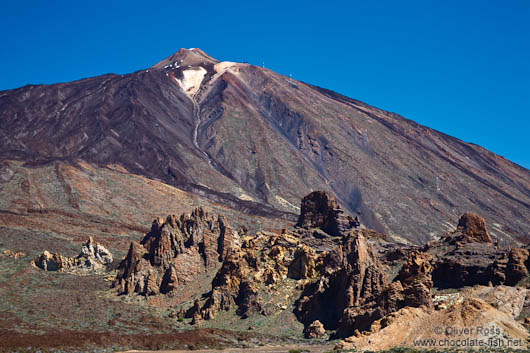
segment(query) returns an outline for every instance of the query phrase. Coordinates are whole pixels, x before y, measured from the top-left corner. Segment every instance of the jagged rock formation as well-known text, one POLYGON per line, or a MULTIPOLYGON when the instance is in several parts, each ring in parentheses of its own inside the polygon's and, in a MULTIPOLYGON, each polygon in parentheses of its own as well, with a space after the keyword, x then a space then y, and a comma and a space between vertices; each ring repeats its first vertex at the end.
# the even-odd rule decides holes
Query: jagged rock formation
POLYGON ((132 242, 126 258, 120 263, 117 276, 113 286, 118 288, 118 293, 127 294, 135 292, 145 295, 151 295, 161 293, 169 293, 179 285, 184 284, 194 279, 197 274, 209 271, 217 268, 221 262, 227 258, 234 242, 234 233, 229 227, 224 216, 211 214, 198 207, 190 215, 184 214, 178 218, 173 215, 168 216, 165 222, 162 218, 154 219, 150 233, 146 234, 141 243, 132 242))
POLYGON ((243 318, 255 315, 270 315, 263 297, 267 287, 284 286, 287 280, 297 280, 302 291, 294 307, 294 314, 305 326, 304 334, 308 337, 318 336, 323 329, 336 330, 335 337, 344 337, 384 328, 392 322, 391 316, 404 308, 424 308, 421 310, 433 310, 432 290, 434 286, 462 286, 480 283, 486 279, 499 278, 494 283, 504 282, 508 276, 512 283, 524 278, 529 252, 517 248, 508 253, 485 241, 485 225, 477 215, 464 215, 457 231, 423 247, 401 247, 390 244, 384 235, 364 229, 357 229, 346 221, 333 197, 324 192, 314 192, 302 200, 301 215, 293 233, 284 230, 281 234, 259 234, 245 237, 240 248, 235 249, 224 262, 212 283, 212 289, 203 303, 196 301, 186 314, 195 321, 214 319, 219 311, 236 307, 236 313, 243 318), (399 267, 394 279, 390 277, 390 267, 399 267))
POLYGON ((432 272, 432 279, 436 288, 458 288, 475 285, 515 285, 523 279, 528 276, 529 260, 528 250, 523 248, 514 248, 508 249, 500 247, 496 244, 492 244, 491 239, 487 231, 484 219, 476 214, 466 213, 459 220, 456 231, 442 237, 439 241, 431 242, 420 249, 431 256, 432 272))
POLYGON ((317 266, 319 278, 306 286, 296 306, 295 313, 299 319, 307 325, 315 320, 320 320, 326 329, 336 329, 336 337, 347 337, 359 332, 382 329, 392 321, 383 319, 404 308, 424 308, 428 310, 433 309, 432 292, 433 286, 458 288, 479 284, 485 285, 506 283, 513 286, 528 275, 528 250, 516 248, 509 251, 492 245, 483 219, 475 214, 465 214, 459 223, 457 231, 429 244, 423 248, 406 248, 396 249, 392 246, 382 247, 376 252, 358 232, 353 232, 345 239, 347 246, 339 246, 322 257, 317 266), (392 266, 402 263, 400 271, 394 280, 385 277, 385 266, 380 262, 379 257, 392 266), (345 285, 350 278, 355 280, 353 285, 345 285), (344 249, 348 249, 349 256, 345 256, 344 249), (374 275, 382 280, 374 280, 374 275), (356 297, 355 293, 364 293, 356 297), (342 259, 349 259, 345 263, 342 259))
POLYGON ((328 329, 350 330, 363 329, 375 319, 369 317, 373 314, 363 308, 368 303, 375 301, 383 291, 388 283, 384 269, 371 246, 361 234, 346 237, 343 244, 338 246, 323 257, 320 267, 321 277, 314 282, 306 286, 296 306, 295 313, 299 320, 308 324, 318 319, 328 329))
MULTIPOLYGON (((296 248, 301 241, 291 234, 273 235, 258 234, 254 237, 250 236, 243 239, 241 248, 233 251, 225 261, 212 282, 212 290, 204 304, 200 309, 192 309, 191 315, 197 315, 204 319, 213 319, 220 310, 227 310, 235 305, 237 306, 237 314, 244 318, 254 313, 267 314, 262 305, 258 290, 263 284, 272 285, 286 278, 295 253, 301 253, 303 248, 296 248)), ((304 268, 301 272, 311 273, 311 269, 304 268)))
MULTIPOLYGON (((360 306, 351 306, 344 311, 337 327, 336 337, 347 337, 357 333, 373 329, 374 322, 380 320, 405 307, 421 307, 430 308, 433 306, 430 292, 433 286, 431 275, 432 268, 430 255, 419 252, 412 252, 403 265, 396 279, 391 283, 387 283, 384 287, 379 290, 379 295, 370 297, 360 306)), ((384 321, 377 324, 380 327, 385 325, 384 321)))
MULTIPOLYGON (((360 351, 388 350, 393 347, 410 347, 416 350, 425 351, 433 351, 428 341, 422 341, 426 338, 443 343, 445 339, 462 340, 459 342, 480 342, 484 345, 488 344, 486 351, 495 350, 491 341, 500 338, 500 340, 494 342, 503 342, 506 347, 508 340, 517 341, 518 348, 525 349, 528 332, 521 323, 516 321, 512 314, 501 307, 506 299, 501 296, 494 300, 482 298, 484 289, 494 290, 500 287, 477 287, 463 295, 462 299, 450 307, 442 310, 435 310, 423 307, 417 308, 405 307, 375 322, 369 332, 349 337, 337 344, 336 348, 344 350, 353 349, 360 351), (471 328, 475 328, 459 332, 451 331, 455 328, 471 328), (477 327, 491 328, 489 330, 474 329, 477 327)), ((442 347, 441 351, 448 351, 455 350, 453 347, 442 347)), ((456 350, 461 350, 460 346, 456 350)))
POLYGON ((359 222, 358 218, 354 219, 350 216, 345 216, 343 211, 334 196, 327 192, 321 191, 314 191, 302 199, 300 216, 296 225, 298 227, 309 229, 310 228, 318 228, 332 236, 341 236, 354 227, 359 226, 359 222))
POLYGON ((403 286, 404 301, 403 306, 417 307, 422 306, 432 307, 432 300, 430 295, 430 291, 433 287, 432 274, 433 269, 432 262, 432 256, 426 253, 415 251, 409 257, 402 267, 397 278, 403 286))
POLYGON ((422 247, 390 243, 385 235, 355 225, 344 216, 333 197, 325 192, 314 192, 303 199, 299 221, 293 231, 285 229, 279 234, 260 232, 254 235, 246 235, 238 242, 222 216, 211 216, 199 208, 190 215, 155 220, 150 231, 140 243, 132 242, 128 255, 119 267, 115 283, 119 293, 170 294, 180 285, 185 285, 199 273, 218 269, 209 292, 194 298, 193 305, 186 303, 171 316, 191 318, 191 324, 199 324, 204 320, 215 320, 220 311, 234 310, 237 315, 243 319, 260 315, 272 317, 291 306, 296 317, 304 326, 304 335, 309 338, 325 337, 327 330, 335 330, 334 338, 370 335, 394 326, 402 315, 417 314, 445 310, 462 303, 461 298, 438 298, 434 303, 433 296, 439 288, 457 288, 479 284, 516 284, 528 276, 529 253, 526 249, 514 248, 509 251, 502 249, 488 241, 485 223, 478 215, 464 214, 456 230, 422 247), (289 302, 279 302, 272 299, 279 293, 289 302))
MULTIPOLYGON (((320 273, 318 268, 327 266, 317 263, 323 259, 324 249, 331 250, 340 240, 330 238, 346 234, 354 227, 354 220, 350 217, 346 217, 333 196, 328 193, 316 191, 310 194, 302 200, 301 214, 294 233, 284 232, 279 235, 271 235, 259 234, 253 237, 245 237, 240 248, 236 250, 226 259, 212 283, 212 290, 201 309, 191 308, 189 316, 213 319, 220 310, 227 310, 236 304, 237 314, 244 318, 253 313, 267 314, 262 305, 259 293, 260 285, 274 285, 287 278, 299 280, 310 280, 318 277, 320 273), (320 245, 314 247, 316 242, 320 245)), ((327 262, 334 262, 331 255, 327 262)))
POLYGON ((92 271, 101 269, 105 266, 111 264, 113 260, 112 254, 103 246, 90 237, 82 246, 80 254, 76 257, 66 257, 57 253, 52 254, 45 250, 43 253, 33 260, 33 263, 40 268, 47 271, 72 272, 81 271, 92 271))

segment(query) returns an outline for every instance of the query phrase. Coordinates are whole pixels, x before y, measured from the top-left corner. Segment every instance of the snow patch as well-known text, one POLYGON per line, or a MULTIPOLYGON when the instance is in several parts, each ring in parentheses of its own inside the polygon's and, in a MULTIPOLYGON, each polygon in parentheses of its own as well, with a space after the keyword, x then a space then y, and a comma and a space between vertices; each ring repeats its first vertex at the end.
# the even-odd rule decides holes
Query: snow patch
POLYGON ((180 79, 175 79, 182 89, 188 96, 193 97, 198 90, 207 72, 204 68, 199 66, 197 67, 185 70, 182 73, 184 78, 180 79))

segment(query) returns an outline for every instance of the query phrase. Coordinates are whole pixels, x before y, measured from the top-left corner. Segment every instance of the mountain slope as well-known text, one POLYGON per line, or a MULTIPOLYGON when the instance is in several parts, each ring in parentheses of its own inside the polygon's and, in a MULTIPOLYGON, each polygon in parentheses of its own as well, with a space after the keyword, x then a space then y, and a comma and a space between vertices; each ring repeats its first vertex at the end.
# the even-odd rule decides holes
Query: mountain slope
POLYGON ((478 146, 466 143, 403 118, 321 88, 290 80, 269 70, 246 64, 217 61, 198 49, 181 50, 149 69, 126 75, 108 75, 67 83, 45 86, 28 86, 0 93, 0 159, 21 159, 31 165, 58 160, 71 163, 82 160, 99 165, 118 164, 132 173, 158 179, 187 191, 225 202, 231 207, 293 220, 293 214, 298 213, 298 200, 310 191, 318 189, 332 192, 347 210, 358 215, 365 226, 392 234, 398 239, 419 243, 427 242, 436 232, 450 229, 462 212, 473 211, 482 215, 492 227, 491 234, 502 242, 525 241, 530 233, 530 171, 478 146))

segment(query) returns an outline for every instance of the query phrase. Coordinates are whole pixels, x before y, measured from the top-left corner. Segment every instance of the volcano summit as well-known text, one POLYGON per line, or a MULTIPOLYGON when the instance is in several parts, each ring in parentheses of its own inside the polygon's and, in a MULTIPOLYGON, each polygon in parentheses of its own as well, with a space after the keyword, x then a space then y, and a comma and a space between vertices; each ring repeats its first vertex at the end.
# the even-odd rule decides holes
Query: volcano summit
POLYGON ((49 85, 32 85, 0 92, 0 157, 4 160, 21 160, 28 166, 42 165, 58 161, 70 165, 83 161, 97 166, 118 165, 129 173, 154 179, 242 211, 260 215, 296 220, 299 199, 312 190, 325 190, 334 195, 344 209, 358 216, 364 225, 392 235, 397 240, 419 244, 428 241, 436 231, 449 229, 463 212, 472 211, 481 214, 492 227, 491 235, 502 242, 515 242, 527 239, 530 229, 530 171, 473 144, 466 143, 403 118, 325 89, 294 81, 267 69, 243 63, 221 62, 212 58, 199 49, 182 49, 150 68, 126 75, 109 74, 68 83, 49 85))

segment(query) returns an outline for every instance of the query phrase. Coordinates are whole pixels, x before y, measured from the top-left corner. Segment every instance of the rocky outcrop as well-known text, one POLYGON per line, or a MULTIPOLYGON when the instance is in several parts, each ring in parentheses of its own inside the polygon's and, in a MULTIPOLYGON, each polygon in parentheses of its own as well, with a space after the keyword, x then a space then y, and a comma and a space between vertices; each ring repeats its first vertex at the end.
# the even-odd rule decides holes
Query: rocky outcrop
POLYGON ((403 306, 417 307, 422 306, 432 307, 432 301, 430 293, 433 286, 432 275, 433 268, 432 263, 432 256, 428 254, 418 251, 411 253, 408 259, 402 267, 398 276, 399 281, 402 283, 403 287, 404 301, 403 306))
POLYGON ((471 213, 466 213, 460 218, 456 231, 442 237, 439 241, 431 242, 422 248, 423 251, 432 255, 432 279, 436 288, 460 288, 465 286, 484 285, 498 285, 502 284, 514 286, 529 275, 529 253, 527 249, 519 248, 505 249, 491 243, 491 238, 487 232, 486 225, 482 217, 471 213))
POLYGON ((325 335, 327 333, 326 332, 323 325, 320 321, 316 320, 315 321, 308 325, 304 330, 304 337, 310 339, 319 338, 325 335))
POLYGON ((465 213, 460 218, 455 232, 446 235, 436 242, 431 242, 422 249, 433 256, 433 267, 432 278, 436 287, 443 288, 460 288, 464 286, 496 284, 505 283, 508 258, 506 250, 493 245, 487 231, 485 222, 483 218, 473 213, 465 213))
POLYGON ((184 214, 178 218, 173 215, 168 216, 166 220, 159 218, 154 220, 150 232, 146 234, 140 243, 132 242, 126 258, 119 264, 117 276, 113 284, 121 295, 135 292, 145 295, 151 295, 161 293, 170 293, 180 285, 192 281, 197 274, 216 269, 220 264, 224 260, 229 256, 234 239, 234 232, 229 228, 225 218, 221 215, 210 214, 199 207, 193 211, 190 215, 184 214))
POLYGON ((506 266, 505 277, 505 284, 511 286, 516 285, 520 281, 529 275, 528 267, 529 263, 529 251, 525 249, 519 248, 514 248, 509 251, 508 257, 508 261, 506 266))
POLYGON ((483 218, 473 213, 469 212, 466 213, 459 219, 457 227, 457 232, 461 232, 461 236, 464 241, 472 242, 487 243, 491 243, 491 238, 486 228, 485 222, 483 218))
POLYGON ((17 251, 15 252, 11 250, 7 249, 3 251, 0 253, 0 257, 6 257, 18 259, 26 256, 26 253, 24 252, 17 251))
POLYGON ((316 274, 316 268, 315 262, 316 256, 313 250, 307 246, 302 245, 295 251, 294 259, 289 266, 288 271, 288 277, 295 279, 304 279, 313 278, 316 274))
POLYGON ((432 257, 428 254, 418 251, 411 253, 406 261, 403 265, 395 281, 387 285, 379 291, 379 295, 373 296, 368 300, 358 306, 352 306, 344 310, 343 314, 340 320, 336 334, 337 337, 346 337, 358 332, 371 330, 374 322, 383 318, 405 307, 419 307, 432 308, 433 305, 430 292, 433 286, 431 277, 432 267, 432 257))
POLYGON ((360 233, 345 239, 343 244, 337 247, 324 256, 319 267, 321 275, 319 279, 306 287, 296 304, 295 313, 300 321, 307 325, 318 319, 328 329, 337 329, 345 334, 360 328, 366 328, 371 322, 377 318, 378 314, 373 311, 374 307, 367 308, 366 304, 375 302, 384 290, 387 284, 385 270, 380 262, 371 246, 360 233))
POLYGON ((103 246, 95 241, 91 236, 89 240, 82 245, 81 252, 77 258, 80 265, 82 267, 90 269, 96 269, 112 263, 113 259, 112 253, 103 246))
POLYGON ((53 254, 45 250, 42 254, 36 257, 33 262, 36 266, 46 271, 58 271, 62 272, 70 268, 73 259, 65 257, 57 253, 53 254))
POLYGON ((56 253, 52 254, 47 251, 45 251, 32 261, 39 268, 48 271, 70 272, 83 271, 93 271, 98 270, 112 263, 113 257, 111 253, 103 246, 90 237, 82 246, 80 254, 76 257, 66 257, 56 253))
MULTIPOLYGON (((525 349, 528 332, 510 313, 496 303, 489 304, 489 300, 480 299, 474 291, 468 291, 458 302, 447 308, 440 310, 435 310, 423 307, 414 308, 406 307, 374 323, 371 332, 362 335, 352 336, 337 344, 336 348, 343 350, 351 349, 357 351, 391 351, 397 347, 411 347, 411 349, 404 348, 403 351, 468 351, 473 351, 472 347, 449 348, 445 347, 438 350, 432 350, 432 342, 444 342, 460 340, 460 342, 489 342, 492 346, 495 339, 503 345, 500 351, 507 350, 508 341, 517 342, 518 348, 511 350, 525 349)), ((496 351, 491 347, 480 349, 486 351, 496 351)), ((505 301, 502 296, 500 302, 505 301)))
POLYGON ((200 309, 191 308, 192 315, 198 315, 203 319, 213 319, 219 311, 226 310, 236 306, 236 313, 243 318, 253 314, 267 315, 268 311, 264 307, 260 291, 261 285, 280 285, 281 281, 286 279, 290 268, 298 275, 313 275, 315 258, 310 250, 300 244, 300 239, 288 233, 277 235, 267 235, 259 233, 255 236, 248 236, 243 239, 241 248, 235 249, 223 263, 212 282, 212 289, 203 305, 200 309))
POLYGON ((358 218, 354 219, 350 216, 345 216, 343 211, 334 197, 330 194, 324 191, 314 191, 302 199, 301 206, 301 212, 296 226, 307 229, 314 228, 319 228, 330 235, 335 236, 345 235, 349 229, 360 226, 358 218))

